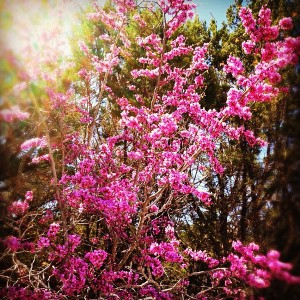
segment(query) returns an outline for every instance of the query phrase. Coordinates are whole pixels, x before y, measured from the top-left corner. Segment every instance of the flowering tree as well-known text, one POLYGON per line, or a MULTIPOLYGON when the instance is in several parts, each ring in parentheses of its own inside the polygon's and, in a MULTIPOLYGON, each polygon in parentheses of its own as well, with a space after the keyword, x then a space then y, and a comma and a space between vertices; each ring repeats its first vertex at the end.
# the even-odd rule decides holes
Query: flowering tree
MULTIPOLYGON (((177 228, 188 200, 200 202, 207 206, 211 204, 210 194, 200 185, 205 172, 216 172, 220 177, 224 171, 217 154, 225 138, 232 140, 245 139, 249 145, 265 146, 265 142, 242 125, 237 126, 234 120, 238 119, 240 124, 251 118, 251 103, 270 101, 282 91, 277 85, 281 80, 280 70, 296 63, 300 48, 299 38, 290 37, 278 39, 281 33, 292 28, 291 18, 283 18, 278 25, 271 25, 271 11, 263 6, 256 20, 248 8, 240 8, 240 17, 250 40, 242 44, 244 53, 254 55, 256 63, 251 73, 246 71, 240 58, 230 55, 222 71, 232 77, 225 106, 218 110, 204 108, 201 102, 205 93, 205 73, 210 67, 207 57, 208 45, 188 46, 183 35, 176 35, 177 29, 193 16, 194 4, 180 0, 136 3, 130 0, 115 0, 108 11, 94 4, 95 11, 87 16, 91 21, 104 23, 105 31, 99 38, 102 44, 101 55, 97 56, 82 40, 78 45, 86 57, 88 68, 82 68, 78 73, 78 84, 84 87, 79 98, 75 89, 64 92, 50 80, 46 89, 50 105, 43 111, 38 111, 43 133, 21 144, 21 156, 31 150, 31 164, 48 164, 53 175, 49 186, 53 191, 53 198, 39 207, 34 206, 34 193, 29 191, 20 199, 12 203, 8 208, 11 219, 12 234, 3 241, 5 247, 4 258, 10 258, 10 263, 1 276, 7 287, 1 290, 2 296, 8 299, 120 299, 215 299, 229 297, 243 298, 249 294, 251 288, 265 288, 275 278, 292 283, 299 283, 300 279, 290 273, 292 266, 279 260, 279 253, 272 249, 265 255, 259 253, 259 246, 253 243, 244 246, 240 241, 233 241, 231 254, 219 258, 183 242, 177 228), (131 70, 128 86, 123 86, 125 96, 117 96, 109 85, 111 78, 116 78, 117 70, 124 62, 132 43, 138 50, 138 68, 131 70), (138 26, 145 26, 144 18, 150 12, 160 21, 160 32, 134 36, 127 34, 131 23, 137 22, 138 26), (120 108, 120 118, 111 116, 113 134, 106 136, 101 122, 102 110, 110 111, 112 101, 120 108), (184 66, 175 63, 184 58, 189 62, 184 66)), ((1 112, 2 121, 11 122, 28 118, 27 114, 14 107, 1 112)))

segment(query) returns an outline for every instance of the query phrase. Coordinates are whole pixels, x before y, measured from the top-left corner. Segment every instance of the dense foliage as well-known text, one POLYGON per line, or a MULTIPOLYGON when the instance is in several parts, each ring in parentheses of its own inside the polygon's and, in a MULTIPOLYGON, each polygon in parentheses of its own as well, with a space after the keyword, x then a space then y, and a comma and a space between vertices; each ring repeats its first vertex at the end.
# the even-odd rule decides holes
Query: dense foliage
POLYGON ((10 156, 1 180, 13 190, 8 197, 4 195, 6 213, 2 215, 3 235, 3 268, 0 279, 4 286, 0 293, 4 299, 145 299, 222 299, 228 297, 239 299, 257 295, 259 289, 268 287, 274 279, 299 285, 300 278, 291 274, 292 264, 280 262, 280 252, 269 249, 263 222, 271 220, 276 193, 272 192, 272 178, 278 170, 273 164, 283 147, 278 132, 282 118, 277 114, 285 103, 282 99, 288 92, 286 72, 299 61, 300 39, 289 35, 293 27, 292 19, 284 17, 272 25, 271 10, 264 6, 258 9, 232 7, 228 14, 231 29, 224 24, 219 31, 213 20, 209 26, 193 17, 194 4, 180 0, 151 2, 125 0, 108 3, 104 8, 94 5, 82 27, 83 32, 72 62, 63 63, 55 57, 44 56, 47 69, 39 69, 22 77, 23 83, 14 87, 11 97, 29 98, 31 103, 20 102, 27 110, 8 104, 1 112, 5 151, 10 156))

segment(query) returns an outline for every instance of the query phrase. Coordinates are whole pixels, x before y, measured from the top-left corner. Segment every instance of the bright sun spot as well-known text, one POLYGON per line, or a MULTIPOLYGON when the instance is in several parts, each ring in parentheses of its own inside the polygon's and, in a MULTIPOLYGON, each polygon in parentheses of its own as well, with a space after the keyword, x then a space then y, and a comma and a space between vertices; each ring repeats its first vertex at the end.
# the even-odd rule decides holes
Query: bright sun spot
POLYGON ((6 0, 1 3, 1 46, 11 50, 16 54, 24 58, 28 53, 32 52, 42 51, 45 47, 50 49, 52 45, 61 46, 60 51, 64 52, 60 54, 68 54, 70 50, 67 40, 71 33, 72 27, 78 20, 77 14, 88 2, 76 0, 52 0, 47 1, 31 0, 26 0, 22 1, 16 0, 6 0))

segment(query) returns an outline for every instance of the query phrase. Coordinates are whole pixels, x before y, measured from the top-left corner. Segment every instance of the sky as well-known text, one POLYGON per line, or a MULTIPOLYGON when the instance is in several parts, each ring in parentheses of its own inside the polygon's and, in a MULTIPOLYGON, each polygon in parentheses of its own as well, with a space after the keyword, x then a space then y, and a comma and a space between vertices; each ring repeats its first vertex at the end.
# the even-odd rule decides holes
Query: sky
MULTIPOLYGON (((39 44, 38 40, 42 33, 56 29, 60 30, 62 34, 69 35, 72 23, 76 22, 76 13, 79 9, 79 6, 84 6, 85 3, 89 3, 91 1, 73 0, 0 0, 0 30, 1 42, 5 44, 8 48, 13 49, 18 53, 22 52, 27 46, 34 47, 39 44)), ((226 20, 226 10, 235 0, 193 0, 197 7, 196 12, 201 20, 206 20, 208 24, 213 16, 216 20, 219 28, 222 22, 226 20)), ((102 4, 106 0, 97 0, 102 4)))
POLYGON ((226 21, 226 13, 227 9, 230 5, 234 3, 234 0, 194 0, 193 3, 197 4, 197 9, 196 11, 200 19, 201 20, 205 20, 209 25, 209 23, 212 18, 212 16, 217 20, 218 26, 219 28, 221 25, 222 21, 226 21))

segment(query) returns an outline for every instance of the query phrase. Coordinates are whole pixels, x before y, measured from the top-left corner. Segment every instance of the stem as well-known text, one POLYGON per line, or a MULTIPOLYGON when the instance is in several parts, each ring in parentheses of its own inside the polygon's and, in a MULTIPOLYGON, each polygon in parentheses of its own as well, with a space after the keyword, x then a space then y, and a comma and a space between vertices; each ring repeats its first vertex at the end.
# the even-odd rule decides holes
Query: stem
POLYGON ((33 93, 32 92, 34 107, 35 105, 38 114, 41 120, 41 122, 44 128, 46 139, 48 149, 49 153, 51 170, 52 171, 53 181, 55 191, 55 195, 56 199, 58 202, 58 206, 61 213, 62 221, 62 226, 64 235, 66 242, 68 241, 67 230, 67 221, 65 207, 62 200, 60 193, 58 181, 57 170, 54 158, 53 151, 51 146, 51 142, 49 130, 44 117, 39 108, 38 103, 33 93))
MULTIPOLYGON (((93 119, 91 124, 88 130, 88 136, 87 145, 90 145, 93 134, 96 124, 96 119, 98 115, 100 108, 101 104, 101 100, 103 96, 105 89, 105 88, 111 68, 110 68, 105 72, 103 81, 102 81, 98 98, 98 102, 93 113, 92 119, 93 119)), ((119 30, 113 41, 113 45, 117 46, 117 42, 120 36, 121 30, 119 30)), ((123 21, 120 27, 121 29, 124 25, 124 21, 123 21)))
POLYGON ((151 111, 153 111, 154 106, 158 92, 160 87, 160 83, 162 72, 162 67, 164 59, 164 54, 166 50, 166 17, 164 13, 163 16, 163 36, 162 51, 160 57, 159 73, 158 75, 156 84, 151 102, 151 111))

